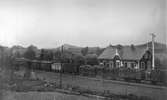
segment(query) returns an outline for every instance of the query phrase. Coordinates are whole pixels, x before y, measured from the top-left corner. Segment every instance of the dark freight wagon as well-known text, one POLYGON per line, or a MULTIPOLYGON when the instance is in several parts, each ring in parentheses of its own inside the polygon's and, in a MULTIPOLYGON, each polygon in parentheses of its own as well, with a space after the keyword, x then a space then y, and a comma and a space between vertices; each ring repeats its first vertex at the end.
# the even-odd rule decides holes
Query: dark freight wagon
POLYGON ((75 74, 79 73, 79 66, 75 65, 77 64, 67 63, 63 63, 62 66, 62 72, 67 73, 71 73, 75 74))

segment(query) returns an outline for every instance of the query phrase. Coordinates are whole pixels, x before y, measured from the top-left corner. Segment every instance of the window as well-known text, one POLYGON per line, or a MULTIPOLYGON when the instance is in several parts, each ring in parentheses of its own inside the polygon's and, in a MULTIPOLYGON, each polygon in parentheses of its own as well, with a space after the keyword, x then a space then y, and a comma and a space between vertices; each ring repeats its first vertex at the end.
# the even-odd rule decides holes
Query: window
POLYGON ((138 63, 134 63, 135 69, 139 69, 138 63))
POLYGON ((134 68, 134 63, 131 63, 131 68, 134 68))
POLYGON ((113 62, 111 61, 109 62, 110 66, 108 67, 113 68, 113 62))
POLYGON ((127 67, 127 62, 124 62, 124 65, 126 69, 127 67))
POLYGON ((109 67, 110 65, 108 62, 106 66, 109 67))
POLYGON ((131 68, 131 63, 129 62, 127 62, 127 68, 131 68))
POLYGON ((104 67, 106 65, 106 61, 103 61, 104 67))
POLYGON ((145 63, 143 62, 141 62, 141 69, 145 69, 145 63))
POLYGON ((116 60, 116 68, 119 68, 120 66, 120 61, 118 60, 116 60))

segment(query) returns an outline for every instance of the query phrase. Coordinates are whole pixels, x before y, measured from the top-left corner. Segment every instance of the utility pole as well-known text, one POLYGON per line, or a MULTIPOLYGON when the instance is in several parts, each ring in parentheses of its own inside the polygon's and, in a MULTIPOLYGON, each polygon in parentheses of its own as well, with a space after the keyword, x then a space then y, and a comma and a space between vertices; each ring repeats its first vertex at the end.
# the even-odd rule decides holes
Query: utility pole
POLYGON ((62 88, 62 72, 63 60, 63 46, 62 44, 61 51, 61 67, 59 71, 60 71, 60 82, 59 85, 60 83, 60 88, 62 88))
POLYGON ((156 35, 152 33, 150 34, 152 37, 152 68, 154 71, 155 67, 155 61, 154 58, 155 60, 154 55, 154 39, 156 36, 156 35))

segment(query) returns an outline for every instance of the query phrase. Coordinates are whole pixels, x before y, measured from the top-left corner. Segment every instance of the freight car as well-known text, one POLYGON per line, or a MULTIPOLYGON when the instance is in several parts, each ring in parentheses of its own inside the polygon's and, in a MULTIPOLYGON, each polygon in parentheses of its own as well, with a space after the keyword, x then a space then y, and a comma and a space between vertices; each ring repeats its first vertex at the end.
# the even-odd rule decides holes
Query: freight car
POLYGON ((79 67, 75 64, 69 63, 65 63, 61 64, 62 63, 57 63, 55 64, 60 64, 60 66, 62 68, 55 68, 54 70, 53 65, 55 63, 46 63, 40 62, 42 63, 34 63, 31 65, 31 69, 38 70, 46 71, 55 72, 59 72, 61 70, 62 73, 69 73, 78 74, 79 72, 79 67))
POLYGON ((62 66, 62 72, 65 73, 78 74, 79 74, 79 66, 76 65, 78 64, 72 63, 63 63, 62 66))
POLYGON ((61 68, 61 72, 65 73, 69 73, 78 74, 79 72, 79 65, 76 63, 66 63, 54 62, 48 61, 34 60, 30 60, 23 58, 25 59, 16 59, 15 67, 18 69, 19 67, 23 67, 28 68, 32 70, 39 70, 46 71, 59 72, 60 69, 55 68, 54 70, 53 66, 55 64, 60 64, 61 68), (20 66, 21 65, 23 66, 20 66))

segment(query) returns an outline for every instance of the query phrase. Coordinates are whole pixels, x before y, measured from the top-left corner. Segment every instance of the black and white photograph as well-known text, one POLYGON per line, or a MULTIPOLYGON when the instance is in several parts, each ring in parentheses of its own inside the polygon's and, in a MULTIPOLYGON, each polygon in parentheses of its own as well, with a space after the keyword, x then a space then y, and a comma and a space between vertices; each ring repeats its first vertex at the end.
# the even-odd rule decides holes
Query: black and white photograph
POLYGON ((166 100, 167 98, 167 6, 167 0, 0 0, 0 100, 166 100))

